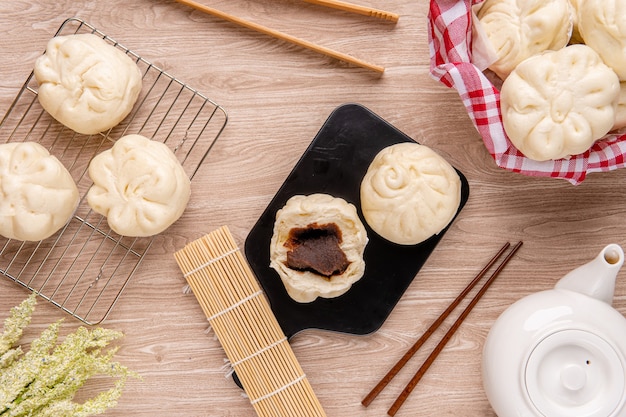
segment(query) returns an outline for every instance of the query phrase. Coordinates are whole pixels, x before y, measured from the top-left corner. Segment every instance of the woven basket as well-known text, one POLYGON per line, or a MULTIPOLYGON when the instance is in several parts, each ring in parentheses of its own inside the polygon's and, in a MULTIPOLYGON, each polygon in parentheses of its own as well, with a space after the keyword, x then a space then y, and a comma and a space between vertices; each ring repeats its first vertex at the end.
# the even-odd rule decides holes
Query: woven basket
POLYGON ((482 0, 431 0, 428 21, 430 56, 430 72, 433 77, 448 87, 456 89, 474 125, 480 134, 486 147, 499 167, 525 175, 560 178, 564 179, 575 185, 581 183, 588 173, 609 171, 626 166, 626 134, 610 134, 597 141, 587 152, 564 159, 538 162, 527 158, 514 147, 505 133, 501 117, 499 91, 487 72, 482 72, 472 60, 472 34, 473 16, 471 7, 482 0))

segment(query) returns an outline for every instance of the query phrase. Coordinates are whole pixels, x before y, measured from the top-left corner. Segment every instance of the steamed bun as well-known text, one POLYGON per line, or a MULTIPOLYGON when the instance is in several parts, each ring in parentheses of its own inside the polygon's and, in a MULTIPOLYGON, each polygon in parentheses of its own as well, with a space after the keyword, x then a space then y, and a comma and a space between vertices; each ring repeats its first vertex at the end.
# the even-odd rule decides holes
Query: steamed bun
POLYGON ((176 221, 183 214, 190 197, 190 181, 183 168, 173 153, 165 144, 135 134, 125 136, 116 141, 112 148, 95 156, 89 165, 88 174, 94 183, 87 193, 87 202, 94 211, 105 216, 111 229, 120 235, 138 237, 155 235, 163 231, 176 221))
POLYGON ((572 34, 569 43, 572 44, 577 44, 584 43, 579 31, 578 26, 579 17, 579 13, 580 3, 584 0, 569 0, 570 4, 572 8, 573 22, 572 34))
POLYGON ((568 0, 484 0, 477 13, 478 19, 498 59, 489 68, 495 72, 500 78, 505 79, 512 70, 523 60, 546 50, 556 50, 566 46, 570 38, 573 24, 573 12, 568 0))
POLYGON ((306 196, 302 195, 295 195, 288 200, 284 207, 277 211, 270 247, 270 266, 277 271, 289 296, 296 301, 302 303, 314 301, 317 297, 332 298, 345 294, 364 274, 365 264, 363 257, 365 247, 368 242, 367 233, 358 216, 355 206, 340 198, 319 193, 306 196), (347 260, 347 265, 343 271, 326 276, 311 270, 291 268, 288 259, 290 248, 290 241, 294 230, 312 228, 321 229, 329 225, 335 225, 339 231, 338 245, 347 260))
POLYGON ((615 121, 612 130, 618 130, 626 127, 626 82, 620 82, 620 90, 617 107, 615 121))
POLYGON ((428 147, 415 143, 407 142, 386 147, 377 154, 371 163, 362 181, 360 189, 362 211, 366 221, 373 230, 384 238, 394 243, 406 245, 417 244, 442 231, 451 221, 458 210, 461 198, 461 180, 455 169, 443 158, 428 147))
POLYGON ((70 174, 60 161, 49 153, 47 149, 35 142, 13 142, 0 145, 0 235, 12 239, 27 241, 39 241, 50 237, 68 222, 78 204, 79 194, 75 183, 70 174))
POLYGON ((579 2, 578 29, 585 44, 595 50, 600 56, 606 65, 613 69, 622 81, 626 81, 626 28, 625 11, 626 3, 622 0, 585 0, 579 2))
POLYGON ((45 54, 39 57, 35 63, 34 74, 39 85, 38 98, 43 108, 54 118, 66 126, 81 134, 94 134, 108 130, 118 124, 129 114, 137 99, 142 85, 142 74, 134 61, 120 50, 93 34, 76 34, 72 35, 54 37, 48 43, 45 54))
POLYGON ((500 96, 503 126, 513 145, 527 157, 539 161, 564 158, 585 152, 599 139, 612 129, 615 121, 616 109, 620 88, 619 80, 616 74, 604 64, 596 52, 586 45, 578 44, 569 46, 558 51, 550 51, 528 59, 520 64, 503 83, 500 96))

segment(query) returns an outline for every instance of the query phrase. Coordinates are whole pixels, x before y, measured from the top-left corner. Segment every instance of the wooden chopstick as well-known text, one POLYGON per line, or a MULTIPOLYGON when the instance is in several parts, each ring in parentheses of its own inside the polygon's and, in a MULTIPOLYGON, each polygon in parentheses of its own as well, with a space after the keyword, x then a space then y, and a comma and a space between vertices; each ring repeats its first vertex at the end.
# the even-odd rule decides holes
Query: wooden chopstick
POLYGON ((521 241, 516 244, 490 277, 453 324, 422 365, 386 413, 390 416, 394 416, 406 400, 417 384, 425 374, 437 357, 468 315, 496 278, 507 263, 521 246, 521 241))
POLYGON ((382 10, 371 8, 337 0, 303 0, 304 2, 337 9, 358 14, 364 15, 394 22, 399 21, 399 15, 394 13, 389 12, 382 10))
POLYGON ((463 300, 467 295, 483 277, 491 267, 510 246, 510 243, 506 242, 503 246, 496 254, 475 277, 446 309, 430 326, 416 342, 407 351, 390 370, 367 395, 362 401, 362 405, 367 407, 391 381, 445 320, 451 313, 463 300))
POLYGON ((313 43, 258 24, 235 16, 201 4, 192 0, 176 0, 177 2, 188 6, 200 11, 223 19, 236 24, 256 31, 297 45, 333 58, 342 61, 364 68, 369 69, 382 74, 385 70, 384 67, 369 63, 351 56, 313 43))

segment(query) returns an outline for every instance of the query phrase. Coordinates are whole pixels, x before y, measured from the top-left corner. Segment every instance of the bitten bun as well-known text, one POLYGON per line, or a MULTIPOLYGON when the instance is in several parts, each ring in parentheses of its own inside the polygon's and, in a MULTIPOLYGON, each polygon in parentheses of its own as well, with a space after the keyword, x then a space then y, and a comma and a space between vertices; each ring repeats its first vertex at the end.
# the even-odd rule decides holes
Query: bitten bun
POLYGON ((88 173, 94 183, 87 193, 87 202, 94 211, 107 217, 108 223, 112 230, 123 236, 142 237, 155 235, 163 231, 175 222, 183 214, 190 197, 190 181, 179 161, 170 149, 165 144, 135 134, 125 136, 117 140, 112 148, 99 154, 93 158, 89 166, 88 173))
POLYGON ((573 10, 568 0, 485 0, 481 5, 477 13, 478 19, 498 59, 490 67, 501 79, 505 79, 512 70, 523 60, 546 50, 557 50, 567 45, 571 35, 573 24, 573 10))
POLYGON ((35 142, 13 142, 0 145, 0 236, 23 241, 39 241, 50 237, 68 222, 79 202, 79 194, 75 183, 70 174, 60 161, 49 153, 47 149, 35 142))
POLYGON ((142 74, 135 62, 123 52, 94 34, 77 34, 53 37, 48 43, 46 53, 37 59, 34 68, 34 75, 39 85, 38 98, 43 108, 55 119, 76 132, 83 134, 94 134, 105 131, 117 125, 130 113, 139 95, 142 85, 142 74))
POLYGON ((407 142, 389 146, 380 151, 371 163, 362 181, 360 189, 362 211, 366 221, 371 228, 382 237, 394 243, 405 245, 418 244, 443 230, 452 220, 459 208, 461 197, 461 182, 458 173, 446 160, 428 147, 414 143, 407 142))
POLYGON ((347 292, 355 282, 362 278, 365 270, 365 262, 363 258, 364 249, 368 241, 366 230, 359 218, 355 206, 342 199, 325 194, 313 194, 308 196, 298 195, 291 197, 284 206, 277 213, 270 245, 270 266, 276 270, 282 281, 289 296, 296 301, 301 303, 312 302, 318 297, 331 298, 339 296, 347 292), (342 236, 338 246, 343 252, 349 263, 342 273, 326 277, 309 270, 298 270, 290 268, 287 260, 289 249, 290 232, 295 228, 304 228, 313 224, 322 225, 333 224, 337 226, 342 236))
POLYGON ((505 130, 513 145, 527 157, 539 161, 564 158, 585 152, 598 140, 614 127, 620 84, 617 74, 604 64, 596 52, 586 45, 578 44, 569 46, 558 51, 548 51, 540 55, 529 58, 520 64, 503 83, 500 93, 502 119, 505 130))

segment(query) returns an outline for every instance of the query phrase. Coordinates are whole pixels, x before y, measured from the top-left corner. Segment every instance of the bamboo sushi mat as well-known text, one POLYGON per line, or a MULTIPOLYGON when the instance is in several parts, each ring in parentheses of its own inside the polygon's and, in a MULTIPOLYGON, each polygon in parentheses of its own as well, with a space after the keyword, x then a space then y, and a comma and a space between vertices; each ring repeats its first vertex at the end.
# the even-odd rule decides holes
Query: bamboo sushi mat
POLYGON ((207 317, 255 410, 260 417, 321 417, 325 414, 291 348, 242 252, 235 242, 228 228, 224 226, 185 246, 174 254, 180 269, 207 317))

